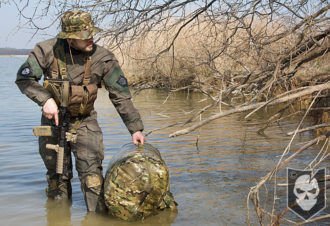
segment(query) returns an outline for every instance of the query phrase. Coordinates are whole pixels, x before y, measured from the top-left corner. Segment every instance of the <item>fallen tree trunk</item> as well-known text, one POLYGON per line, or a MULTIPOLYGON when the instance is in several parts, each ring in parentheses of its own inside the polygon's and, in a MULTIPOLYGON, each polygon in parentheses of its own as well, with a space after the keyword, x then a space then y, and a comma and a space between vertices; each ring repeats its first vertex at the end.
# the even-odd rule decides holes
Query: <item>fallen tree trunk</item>
MULTIPOLYGON (((316 129, 326 127, 330 127, 330 123, 324 123, 322 124, 321 124, 305 128, 303 128, 297 131, 297 133, 307 132, 305 131, 307 131, 316 129)), ((294 131, 290 131, 292 132, 288 132, 287 135, 289 136, 294 134, 296 132, 294 131)))
POLYGON ((284 97, 278 98, 275 97, 273 100, 264 102, 260 102, 255 104, 251 104, 246 106, 239 107, 225 111, 219 113, 207 118, 184 129, 180 130, 177 131, 169 135, 169 137, 174 137, 182 135, 189 133, 202 126, 216 119, 232 114, 246 111, 262 107, 269 105, 274 105, 289 101, 306 95, 312 94, 313 92, 320 91, 328 89, 330 89, 330 82, 327 82, 327 83, 319 85, 307 87, 303 90, 301 91, 284 97))

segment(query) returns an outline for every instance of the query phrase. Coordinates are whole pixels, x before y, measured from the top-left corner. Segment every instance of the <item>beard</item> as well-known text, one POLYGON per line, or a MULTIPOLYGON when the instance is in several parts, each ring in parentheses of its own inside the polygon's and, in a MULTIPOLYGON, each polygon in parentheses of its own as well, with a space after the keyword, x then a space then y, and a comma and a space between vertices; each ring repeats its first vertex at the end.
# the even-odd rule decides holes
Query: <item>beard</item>
POLYGON ((82 52, 87 53, 91 52, 93 49, 93 41, 89 41, 86 43, 78 43, 77 41, 73 40, 70 45, 73 48, 77 50, 82 52))

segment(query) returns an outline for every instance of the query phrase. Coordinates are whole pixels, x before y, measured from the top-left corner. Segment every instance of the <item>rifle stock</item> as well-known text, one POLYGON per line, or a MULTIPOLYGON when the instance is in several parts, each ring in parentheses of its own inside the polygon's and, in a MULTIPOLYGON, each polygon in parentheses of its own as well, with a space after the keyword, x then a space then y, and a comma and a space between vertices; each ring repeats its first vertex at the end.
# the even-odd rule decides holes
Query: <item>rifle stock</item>
POLYGON ((33 135, 36 136, 52 136, 53 134, 53 127, 51 126, 37 126, 33 128, 33 135))

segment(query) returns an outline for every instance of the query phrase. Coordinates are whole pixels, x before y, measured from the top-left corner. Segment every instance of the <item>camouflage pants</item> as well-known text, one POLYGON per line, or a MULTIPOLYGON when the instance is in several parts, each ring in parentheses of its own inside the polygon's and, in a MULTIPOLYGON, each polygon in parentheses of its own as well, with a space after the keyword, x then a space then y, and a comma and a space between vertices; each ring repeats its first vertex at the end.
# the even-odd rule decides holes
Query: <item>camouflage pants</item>
MULTIPOLYGON (((95 211, 100 200, 103 199, 102 194, 103 180, 102 165, 102 161, 104 157, 104 151, 102 133, 96 118, 96 112, 92 111, 91 116, 84 118, 77 129, 77 143, 69 143, 70 152, 65 153, 64 159, 63 174, 60 179, 70 181, 72 178, 72 168, 71 151, 74 155, 75 159, 75 164, 81 184, 81 188, 84 196, 88 211, 95 211)), ((42 158, 47 169, 47 178, 56 180, 60 177, 56 172, 56 152, 46 148, 46 144, 57 144, 58 137, 55 135, 51 137, 39 137, 39 151, 42 158)), ((41 123, 43 125, 50 125, 52 121, 42 116, 41 123)), ((77 120, 72 120, 70 123, 70 129, 74 126, 77 120)))

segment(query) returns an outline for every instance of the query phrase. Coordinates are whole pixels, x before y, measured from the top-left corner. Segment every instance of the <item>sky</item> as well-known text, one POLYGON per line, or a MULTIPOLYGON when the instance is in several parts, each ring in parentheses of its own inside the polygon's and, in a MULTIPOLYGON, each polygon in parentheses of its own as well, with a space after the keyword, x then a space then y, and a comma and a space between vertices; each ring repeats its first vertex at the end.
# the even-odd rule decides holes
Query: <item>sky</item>
MULTIPOLYGON (((22 28, 18 30, 17 27, 19 24, 19 16, 18 12, 16 8, 13 4, 4 4, 0 1, 0 30, 1 28, 0 37, 0 48, 11 47, 9 48, 26 49, 32 49, 36 43, 56 36, 58 32, 56 24, 53 28, 47 30, 47 34, 38 34, 33 37, 33 31, 26 29, 22 29, 22 28)), ((46 18, 45 21, 43 22, 47 22, 46 18)))
MULTIPOLYGON (((13 3, 14 0, 0 0, 0 48, 8 47, 13 48, 22 49, 32 49, 36 43, 56 36, 59 31, 59 24, 60 20, 49 29, 45 31, 39 32, 33 37, 34 31, 26 28, 22 28, 18 29, 19 21, 19 15, 18 11, 13 3)), ((21 3, 20 7, 27 2, 29 2, 29 7, 23 12, 27 15, 32 15, 33 6, 39 2, 35 0, 16 0, 16 2, 21 3)), ((43 21, 38 21, 38 25, 49 24, 51 19, 47 17, 42 20, 43 21)), ((315 4, 321 0, 311 0, 311 5, 315 4)), ((328 16, 330 12, 329 10, 327 16, 328 16)))

